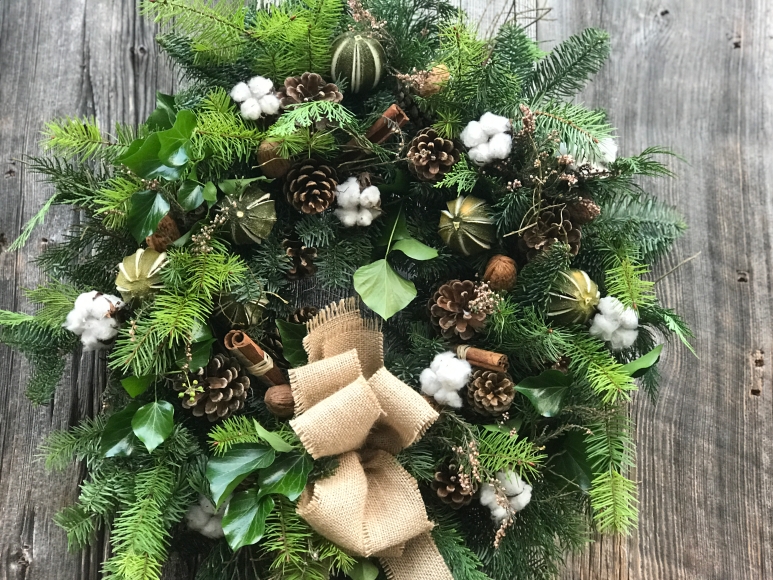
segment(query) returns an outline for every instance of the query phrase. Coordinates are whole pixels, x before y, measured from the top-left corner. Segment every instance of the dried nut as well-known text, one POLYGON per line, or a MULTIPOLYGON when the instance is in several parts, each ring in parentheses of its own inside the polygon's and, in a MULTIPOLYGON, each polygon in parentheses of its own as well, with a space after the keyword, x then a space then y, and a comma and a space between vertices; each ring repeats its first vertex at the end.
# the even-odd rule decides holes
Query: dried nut
POLYGON ((517 267, 513 259, 504 255, 495 255, 489 261, 486 267, 483 278, 488 283, 490 288, 495 291, 509 291, 514 287, 517 277, 517 267))
POLYGON ((287 173, 292 165, 290 161, 279 156, 278 151, 281 145, 279 142, 271 141, 263 141, 259 147, 258 154, 259 165, 264 175, 270 178, 281 178, 287 173))
POLYGON ((289 418, 293 416, 294 412, 294 401, 292 391, 290 385, 286 384, 271 386, 265 394, 264 399, 266 406, 270 412, 280 418, 289 418))
POLYGON ((432 68, 427 75, 426 80, 417 86, 417 91, 420 96, 424 98, 427 98, 440 92, 444 85, 447 83, 450 78, 450 72, 446 65, 441 64, 432 68))

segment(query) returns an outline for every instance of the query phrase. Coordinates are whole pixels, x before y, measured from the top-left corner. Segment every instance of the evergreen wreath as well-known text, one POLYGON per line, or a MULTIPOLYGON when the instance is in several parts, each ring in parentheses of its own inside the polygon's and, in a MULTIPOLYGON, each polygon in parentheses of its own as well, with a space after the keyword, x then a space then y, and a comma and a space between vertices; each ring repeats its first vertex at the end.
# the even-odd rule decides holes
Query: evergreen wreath
MULTIPOLYGON (((53 205, 71 205, 83 216, 65 241, 47 247, 36 261, 50 282, 26 293, 40 307, 34 315, 0 311, 0 340, 24 353, 33 369, 27 393, 34 403, 48 404, 64 370, 65 355, 79 349, 105 351, 109 370, 103 413, 50 437, 43 446, 48 467, 56 471, 75 459, 88 466, 79 500, 55 516, 74 550, 90 545, 99 529, 110 529, 111 554, 102 568, 107 579, 157 580, 170 550, 206 555, 196 579, 420 578, 394 571, 395 557, 339 545, 299 506, 345 468, 351 454, 319 453, 306 442, 312 411, 300 403, 302 377, 332 358, 312 353, 320 327, 343 320, 383 339, 383 375, 405 389, 400 403, 430 418, 387 462, 414 483, 412 492, 379 501, 383 524, 418 496, 433 526, 426 551, 442 555, 440 569, 425 577, 464 580, 544 579, 557 575, 566 552, 583 547, 591 531, 628 534, 637 524, 636 483, 628 477, 635 451, 628 403, 639 384, 655 400, 662 339, 675 336, 688 347, 691 333, 678 314, 660 304, 647 274, 687 227, 678 213, 641 189, 636 178, 673 175, 657 158, 672 154, 654 146, 633 157, 620 157, 605 114, 571 101, 609 56, 608 34, 590 28, 545 54, 515 21, 503 25, 493 38, 480 39, 462 14, 444 0, 291 0, 260 10, 235 0, 143 0, 142 11, 165 29, 157 41, 178 66, 188 88, 175 95, 158 94, 157 107, 144 124, 104 133, 93 119, 64 118, 47 124, 43 142, 51 155, 27 160, 56 190, 12 246, 20 248, 53 205)), ((358 402, 333 430, 344 439, 368 409, 358 402)), ((372 377, 353 382, 377 394, 375 422, 405 418, 386 411, 372 377)), ((364 370, 370 359, 357 349, 364 370)))

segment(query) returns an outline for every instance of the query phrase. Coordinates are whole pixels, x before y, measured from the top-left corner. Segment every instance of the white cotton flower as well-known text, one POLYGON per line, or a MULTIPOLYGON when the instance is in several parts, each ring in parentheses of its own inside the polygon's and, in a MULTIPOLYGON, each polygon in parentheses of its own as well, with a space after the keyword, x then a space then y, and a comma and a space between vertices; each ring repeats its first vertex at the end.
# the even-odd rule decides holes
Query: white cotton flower
POLYGON ((113 295, 103 294, 96 291, 93 291, 79 295, 62 326, 67 330, 79 336, 86 351, 103 349, 118 334, 118 321, 112 316, 117 311, 124 307, 125 303, 119 298, 113 295))
POLYGON ((438 403, 457 408, 461 408, 463 403, 458 391, 466 386, 472 371, 470 364, 457 358, 454 353, 449 351, 436 355, 429 368, 425 369, 420 375, 421 391, 429 396, 433 396, 438 403))
POLYGON ((274 115, 278 113, 280 109, 281 105, 279 99, 273 94, 265 95, 258 100, 261 110, 264 115, 274 115))
POLYGON ((532 488, 529 484, 524 484, 524 490, 520 493, 516 495, 507 498, 513 511, 520 511, 526 507, 530 503, 532 494, 532 488))
POLYGON ((487 142, 489 137, 484 130, 481 124, 477 121, 470 121, 460 135, 461 140, 466 147, 471 148, 487 142))
POLYGON ((501 506, 497 505, 493 507, 492 506, 491 511, 492 517, 498 522, 504 520, 507 516, 507 509, 501 506))
POLYGON ((468 151, 468 155, 471 161, 476 165, 481 166, 485 165, 491 161, 488 143, 484 143, 472 148, 468 151))
POLYGON ((353 209, 357 209, 360 197, 360 187, 356 177, 350 177, 344 182, 338 185, 336 189, 336 197, 338 206, 342 208, 353 209))
POLYGON ((629 348, 635 343, 638 336, 638 330, 632 330, 621 328, 612 335, 610 342, 610 348, 615 351, 617 351, 629 348))
POLYGON ((353 227, 357 224, 358 214, 359 213, 356 209, 348 208, 339 208, 334 211, 334 213, 341 222, 344 227, 353 227))
POLYGON ((617 141, 612 137, 606 137, 598 141, 598 147, 603 159, 607 163, 613 163, 617 159, 618 147, 617 141))
POLYGON ((496 504, 496 494, 494 486, 488 483, 483 483, 480 487, 480 491, 479 500, 481 504, 487 507, 492 506, 496 504))
POLYGON ((222 517, 228 503, 226 500, 218 511, 209 499, 202 495, 199 499, 199 502, 190 507, 185 516, 185 520, 188 528, 212 539, 218 539, 224 537, 224 533, 222 525, 222 517))
POLYGON ((380 190, 375 186, 372 185, 362 190, 359 197, 359 203, 362 208, 376 208, 380 203, 380 190))
POLYGON ((260 105, 257 99, 250 97, 242 103, 240 109, 242 117, 248 120, 256 120, 260 118, 262 113, 260 105))
POLYGON ((506 159, 510 154, 512 147, 512 136, 506 133, 500 133, 495 135, 494 135, 488 143, 488 154, 490 160, 499 160, 506 159))
POLYGON ((434 396, 441 388, 440 384, 433 370, 429 368, 425 368, 421 373, 419 378, 422 392, 430 396, 434 396))
POLYGON ((624 305, 620 300, 613 296, 607 296, 600 299, 597 309, 606 316, 612 317, 617 320, 622 316, 626 309, 624 305))
POLYGON ((370 210, 366 208, 358 210, 356 224, 359 226, 366 227, 372 224, 373 216, 370 210))
POLYGON ((591 335, 609 343, 612 350, 620 350, 631 347, 638 337, 638 316, 634 309, 626 308, 616 297, 608 296, 601 299, 598 306, 599 313, 594 316, 589 331, 591 335))
POLYGON ((252 96, 252 94, 248 86, 245 82, 239 82, 231 89, 230 95, 234 101, 238 103, 242 103, 252 96))
POLYGON ((638 327, 638 317, 636 313, 633 309, 626 309, 620 316, 619 320, 621 328, 628 330, 636 330, 638 327))
POLYGON ((498 472, 496 476, 497 479, 500 483, 505 491, 506 495, 510 496, 517 495, 523 492, 525 483, 514 471, 509 471, 505 472, 498 472))
POLYGON ((488 137, 492 137, 498 134, 510 131, 512 127, 510 120, 505 117, 486 112, 481 117, 479 121, 481 127, 488 137))
MULTIPOLYGON (((522 510, 531 501, 532 486, 526 483, 518 474, 513 471, 508 471, 504 472, 498 472, 496 475, 500 488, 504 492, 510 507, 510 512, 516 512, 522 510)), ((498 522, 504 520, 508 515, 508 509, 499 504, 499 498, 497 497, 496 488, 491 484, 485 483, 481 485, 479 498, 482 505, 489 508, 493 519, 498 522)))
POLYGON ((247 84, 254 98, 258 99, 272 92, 274 87, 273 83, 270 79, 260 76, 255 76, 248 81, 247 84))

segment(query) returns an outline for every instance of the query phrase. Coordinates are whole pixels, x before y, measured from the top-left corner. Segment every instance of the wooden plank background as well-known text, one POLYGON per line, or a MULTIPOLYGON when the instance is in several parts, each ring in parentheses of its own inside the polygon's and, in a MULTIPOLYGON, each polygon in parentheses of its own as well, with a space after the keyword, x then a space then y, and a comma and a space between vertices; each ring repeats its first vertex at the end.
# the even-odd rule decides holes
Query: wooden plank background
MULTIPOLYGON (((633 406, 638 426, 641 519, 639 532, 629 539, 603 539, 571 559, 565 579, 664 580, 753 580, 773 578, 773 465, 773 393, 771 387, 771 235, 773 197, 768 178, 773 127, 771 84, 773 9, 763 0, 565 0, 553 2, 553 12, 532 29, 546 47, 590 25, 606 28, 612 35, 612 60, 582 97, 587 104, 605 107, 619 130, 621 153, 632 154, 651 144, 670 146, 688 160, 677 166, 680 180, 652 184, 653 191, 685 212, 692 229, 654 274, 658 276, 699 251, 701 255, 657 284, 664 304, 677 308, 696 329, 699 361, 680 347, 669 348, 663 358, 663 390, 656 408, 642 398, 633 406)), ((76 216, 57 209, 23 252, 9 254, 4 249, 50 193, 19 161, 26 154, 39 153, 38 132, 45 120, 62 115, 95 115, 103 126, 143 120, 152 109, 155 89, 169 92, 176 86, 172 72, 153 44, 154 29, 136 14, 135 0, 0 0, 0 268, 0 309, 29 309, 19 289, 36 286, 40 274, 28 262, 47 243, 60 240, 76 216)), ((35 453, 40 439, 52 430, 66 427, 100 410, 99 379, 105 361, 89 356, 74 360, 52 406, 34 408, 20 392, 28 371, 20 357, 3 347, 0 351, 0 580, 95 580, 105 543, 81 554, 67 554, 64 534, 50 521, 56 511, 75 499, 82 471, 74 467, 60 476, 47 475, 35 453)), ((509 12, 534 8, 536 0, 498 1, 468 0, 463 5, 488 30, 509 12)), ((184 563, 173 561, 164 577, 176 580, 191 576, 184 563)))

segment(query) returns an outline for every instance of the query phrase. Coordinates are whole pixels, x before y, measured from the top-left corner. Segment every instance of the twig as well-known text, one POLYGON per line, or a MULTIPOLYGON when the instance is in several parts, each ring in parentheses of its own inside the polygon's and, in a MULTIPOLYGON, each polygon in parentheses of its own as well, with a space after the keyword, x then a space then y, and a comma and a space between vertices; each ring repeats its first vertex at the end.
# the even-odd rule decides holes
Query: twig
POLYGON ((700 251, 695 254, 687 258, 675 266, 667 272, 654 281, 653 284, 657 284, 658 283, 681 267, 686 264, 695 259, 701 255, 702 251, 700 251))

